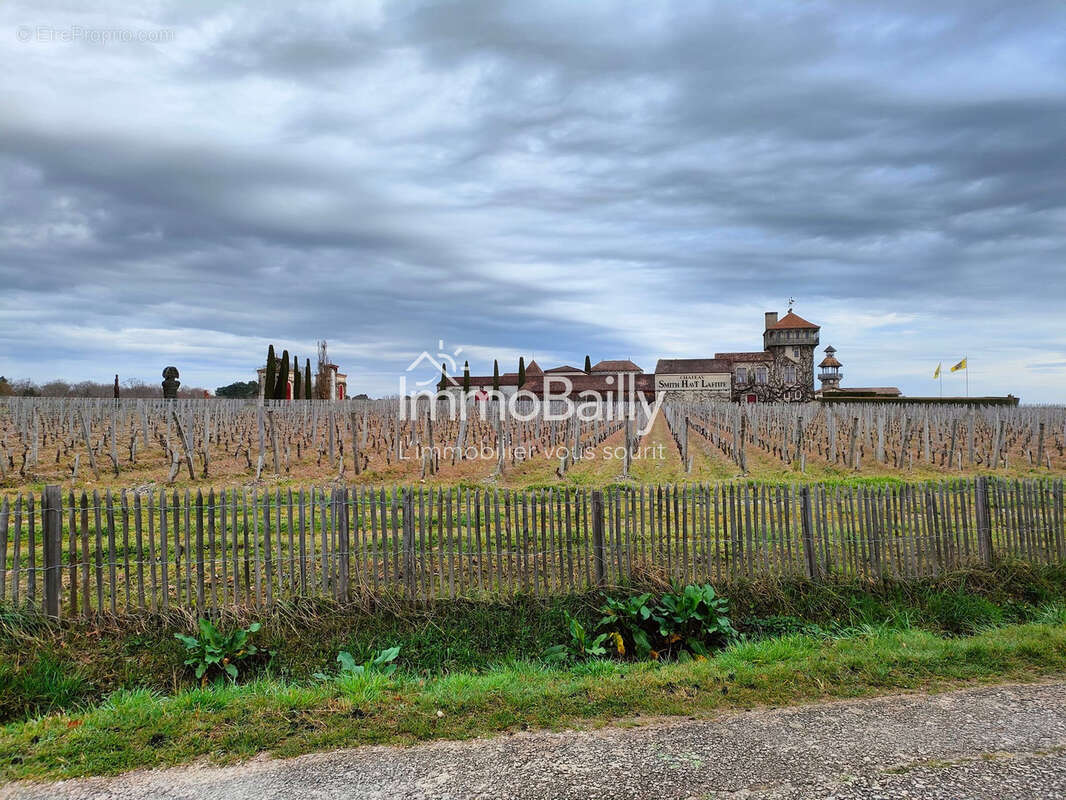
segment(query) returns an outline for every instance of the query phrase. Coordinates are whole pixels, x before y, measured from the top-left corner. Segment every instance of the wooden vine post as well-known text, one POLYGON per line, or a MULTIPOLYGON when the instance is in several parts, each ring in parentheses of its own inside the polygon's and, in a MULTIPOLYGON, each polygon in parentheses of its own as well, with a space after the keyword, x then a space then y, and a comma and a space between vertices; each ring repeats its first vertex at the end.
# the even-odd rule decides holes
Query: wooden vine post
POLYGON ((62 532, 61 508, 62 498, 61 486, 49 485, 44 488, 43 499, 43 509, 44 587, 43 610, 47 616, 58 618, 60 607, 62 546, 61 536, 62 532))

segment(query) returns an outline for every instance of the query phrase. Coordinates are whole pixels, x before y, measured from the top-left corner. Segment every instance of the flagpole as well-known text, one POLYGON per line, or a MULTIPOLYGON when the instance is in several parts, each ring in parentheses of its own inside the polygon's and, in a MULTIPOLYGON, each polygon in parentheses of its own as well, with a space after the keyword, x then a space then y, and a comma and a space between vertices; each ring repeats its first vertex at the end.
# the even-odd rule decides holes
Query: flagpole
POLYGON ((966 373, 965 379, 966 381, 966 394, 967 398, 969 397, 968 386, 968 356, 964 356, 964 360, 966 363, 965 373, 966 373))

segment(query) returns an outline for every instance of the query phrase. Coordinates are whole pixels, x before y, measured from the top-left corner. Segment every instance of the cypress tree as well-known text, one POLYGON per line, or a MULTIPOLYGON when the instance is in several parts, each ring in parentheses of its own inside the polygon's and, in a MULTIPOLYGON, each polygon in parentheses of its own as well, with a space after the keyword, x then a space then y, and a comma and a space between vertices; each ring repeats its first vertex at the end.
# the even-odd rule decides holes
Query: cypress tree
POLYGON ((298 358, 294 356, 293 371, 293 400, 300 400, 302 395, 301 374, 298 362, 298 358))
POLYGON ((525 368, 524 357, 520 357, 519 361, 518 370, 518 386, 520 387, 524 385, 525 379, 525 368))
POLYGON ((313 399, 312 391, 311 374, 310 362, 308 357, 305 362, 304 383, 304 393, 305 399, 309 400, 313 399))
POLYGON ((448 381, 446 369, 446 363, 442 362, 441 371, 441 378, 438 384, 438 390, 443 391, 448 387, 448 381))
POLYGON ((470 377, 469 364, 466 360, 464 363, 463 388, 464 393, 469 392, 470 388, 470 377))
POLYGON ((263 395, 264 399, 272 399, 273 397, 276 384, 276 359, 273 345, 271 344, 268 349, 263 395))
POLYGON ((284 350, 282 355, 278 377, 274 392, 274 399, 279 400, 286 400, 289 374, 288 350, 284 350))
POLYGON ((586 355, 585 357, 584 370, 586 374, 591 374, 592 370, 592 366, 590 356, 586 355))
POLYGON ((493 389, 498 391, 500 388, 500 379, 499 372, 498 361, 494 359, 493 378, 493 389))

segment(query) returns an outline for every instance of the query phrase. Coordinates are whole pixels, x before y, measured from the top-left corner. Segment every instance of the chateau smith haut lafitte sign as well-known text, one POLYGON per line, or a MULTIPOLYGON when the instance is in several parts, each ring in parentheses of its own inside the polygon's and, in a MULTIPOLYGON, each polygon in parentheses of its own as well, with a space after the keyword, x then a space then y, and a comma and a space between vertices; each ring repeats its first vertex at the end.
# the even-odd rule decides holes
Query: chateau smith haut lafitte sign
POLYGON ((728 395, 731 388, 731 377, 729 373, 696 373, 655 375, 655 387, 657 391, 690 391, 721 392, 728 395))

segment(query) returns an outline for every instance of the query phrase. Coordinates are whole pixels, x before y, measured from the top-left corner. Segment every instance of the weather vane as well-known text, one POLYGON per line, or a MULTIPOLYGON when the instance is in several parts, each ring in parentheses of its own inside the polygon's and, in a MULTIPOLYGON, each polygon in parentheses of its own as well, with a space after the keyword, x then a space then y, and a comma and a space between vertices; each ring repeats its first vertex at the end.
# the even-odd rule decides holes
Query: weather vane
POLYGON ((793 297, 788 298, 788 310, 790 314, 792 312, 795 301, 793 297))

